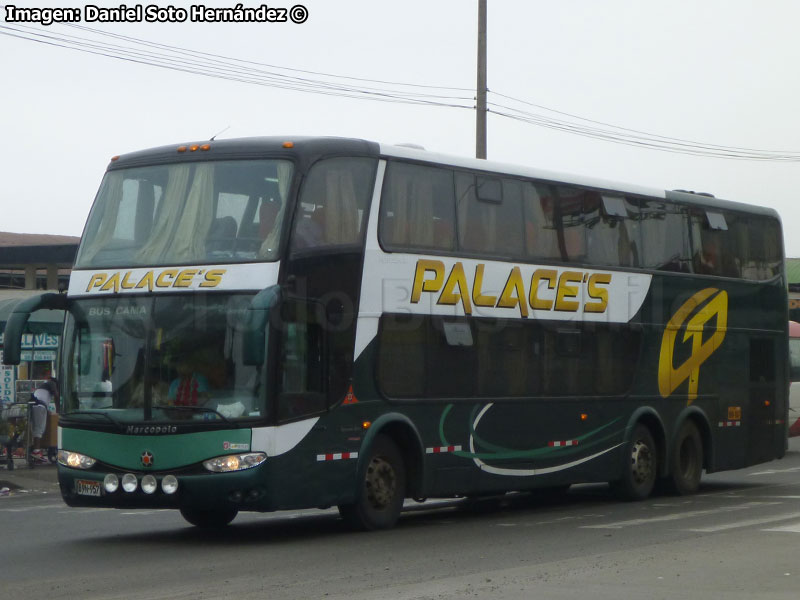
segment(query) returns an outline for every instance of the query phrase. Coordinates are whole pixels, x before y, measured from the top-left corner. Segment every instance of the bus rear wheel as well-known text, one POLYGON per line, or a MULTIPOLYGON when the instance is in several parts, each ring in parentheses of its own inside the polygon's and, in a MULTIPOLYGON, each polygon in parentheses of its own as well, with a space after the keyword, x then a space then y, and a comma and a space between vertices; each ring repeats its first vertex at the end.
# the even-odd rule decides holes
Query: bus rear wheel
POLYGON ((658 470, 658 455, 654 439, 649 429, 641 423, 635 427, 632 437, 625 447, 624 456, 623 473, 620 479, 612 483, 612 488, 619 497, 628 500, 642 500, 647 498, 653 490, 658 470))
POLYGON ((685 421, 679 430, 674 443, 670 460, 671 472, 667 481, 669 490, 679 495, 686 495, 695 493, 699 487, 703 465, 703 450, 702 441, 696 425, 691 421, 685 421))
POLYGON ((238 509, 234 508, 213 510, 182 507, 180 509, 181 514, 186 521, 195 526, 202 528, 217 528, 226 526, 238 515, 238 509))
POLYGON ((367 530, 387 529, 394 526, 399 517, 404 502, 406 479, 404 462, 400 451, 395 443, 387 436, 379 434, 374 441, 363 478, 360 483, 356 500, 350 504, 339 505, 339 512, 348 524, 356 529, 367 530))

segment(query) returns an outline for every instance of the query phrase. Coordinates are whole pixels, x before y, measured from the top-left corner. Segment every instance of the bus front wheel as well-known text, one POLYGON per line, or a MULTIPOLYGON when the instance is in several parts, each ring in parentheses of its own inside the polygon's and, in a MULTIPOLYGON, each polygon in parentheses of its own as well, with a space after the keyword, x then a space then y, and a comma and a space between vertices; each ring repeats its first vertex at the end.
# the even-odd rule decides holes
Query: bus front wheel
POLYGON ((674 443, 671 456, 671 472, 667 482, 671 491, 679 495, 694 494, 699 487, 703 465, 703 448, 701 438, 696 425, 691 421, 685 421, 679 430, 674 443))
POLYGON ((181 514, 186 521, 195 526, 203 528, 214 528, 227 526, 238 515, 238 509, 234 508, 213 510, 182 507, 180 509, 181 514))
POLYGON ((649 429, 641 423, 635 427, 632 437, 625 447, 622 477, 618 480, 612 483, 612 488, 617 495, 626 500, 642 500, 648 497, 653 490, 656 479, 658 467, 658 454, 654 439, 649 429))
POLYGON ((339 512, 348 524, 356 529, 367 530, 387 529, 394 526, 400 515, 405 495, 405 465, 400 451, 395 443, 387 436, 379 434, 375 439, 363 477, 360 482, 355 503, 339 505, 339 512))

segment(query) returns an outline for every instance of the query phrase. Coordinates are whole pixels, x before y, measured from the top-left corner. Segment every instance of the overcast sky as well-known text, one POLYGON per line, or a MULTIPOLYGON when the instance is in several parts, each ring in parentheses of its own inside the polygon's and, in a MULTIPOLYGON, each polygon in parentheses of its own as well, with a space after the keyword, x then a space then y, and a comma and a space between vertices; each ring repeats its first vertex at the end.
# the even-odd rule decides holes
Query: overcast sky
MULTIPOLYGON (((490 159, 667 189, 678 188, 709 192, 723 198, 777 208, 783 219, 788 256, 800 256, 800 235, 794 235, 793 223, 800 218, 797 184, 800 179, 800 128, 796 115, 800 93, 800 4, 792 0, 628 0, 488 0, 488 84, 493 111, 510 113, 508 107, 582 127, 600 127, 581 118, 642 132, 637 141, 653 142, 659 136, 697 142, 702 153, 712 146, 747 148, 798 157, 791 160, 735 160, 657 151, 638 145, 624 145, 489 114, 488 154, 490 159)), ((79 235, 110 156, 147 147, 207 139, 221 131, 224 138, 263 135, 340 135, 391 143, 414 142, 434 151, 474 156, 474 111, 468 108, 406 105, 300 92, 180 72, 0 35, 0 215, 1 231, 79 235)), ((340 0, 300 0, 309 11, 306 23, 217 24, 185 23, 84 23, 80 25, 141 40, 243 60, 256 77, 280 67, 390 82, 475 89, 477 0, 404 0, 400 2, 340 0)), ((143 46, 63 25, 41 26, 29 25, 23 35, 76 36, 75 42, 116 43, 141 52, 143 46)), ((433 101, 472 107, 472 91, 414 88, 348 80, 347 85, 457 97, 433 101)), ((207 6, 234 7, 237 3, 208 0, 207 6)), ((0 33, 11 32, 1 10, 0 33)), ((320 81, 323 76, 280 71, 320 81)), ((24 0, 13 3, 25 7, 46 6, 24 0)), ((269 4, 290 9, 295 0, 269 4)), ((96 5, 116 7, 121 3, 97 1, 96 5)), ((173 6, 188 7, 191 3, 172 0, 173 6)), ((84 9, 85 3, 56 3, 84 9)))

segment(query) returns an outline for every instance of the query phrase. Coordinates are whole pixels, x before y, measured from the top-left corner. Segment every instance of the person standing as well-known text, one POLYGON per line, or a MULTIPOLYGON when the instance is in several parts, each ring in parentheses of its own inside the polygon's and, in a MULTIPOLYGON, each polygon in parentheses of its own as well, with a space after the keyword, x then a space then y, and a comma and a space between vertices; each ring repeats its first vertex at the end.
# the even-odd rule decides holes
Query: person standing
POLYGON ((31 414, 32 456, 33 460, 45 461, 46 459, 42 452, 41 441, 47 425, 48 415, 51 403, 55 403, 55 396, 57 392, 57 388, 52 380, 48 380, 39 384, 33 393, 32 400, 31 414))

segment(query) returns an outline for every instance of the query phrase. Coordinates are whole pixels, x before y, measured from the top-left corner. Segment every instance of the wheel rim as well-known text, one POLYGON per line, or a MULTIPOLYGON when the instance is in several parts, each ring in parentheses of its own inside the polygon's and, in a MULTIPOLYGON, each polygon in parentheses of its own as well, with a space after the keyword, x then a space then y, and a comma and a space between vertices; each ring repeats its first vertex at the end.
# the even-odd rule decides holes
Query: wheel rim
POLYGON ((646 484, 653 476, 654 460, 653 452, 650 447, 642 440, 638 440, 633 444, 632 457, 632 473, 634 482, 638 485, 646 484))
POLYGON ((394 469, 390 463, 381 457, 374 457, 371 461, 367 470, 366 479, 366 486, 367 498, 369 502, 374 508, 379 510, 384 509, 391 505, 396 495, 396 475, 394 469))

